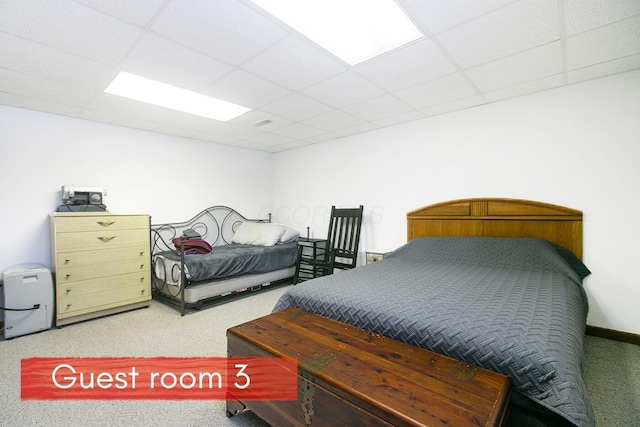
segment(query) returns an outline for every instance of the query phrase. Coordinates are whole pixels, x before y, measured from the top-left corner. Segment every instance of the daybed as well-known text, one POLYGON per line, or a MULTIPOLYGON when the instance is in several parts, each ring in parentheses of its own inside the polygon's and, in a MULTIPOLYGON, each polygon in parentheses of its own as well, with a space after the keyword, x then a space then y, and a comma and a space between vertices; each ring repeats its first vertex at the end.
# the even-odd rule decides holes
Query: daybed
POLYGON ((248 291, 258 291, 269 285, 286 283, 291 280, 295 272, 298 232, 286 226, 271 223, 270 219, 248 219, 227 206, 216 206, 205 209, 188 221, 151 225, 153 293, 154 298, 178 307, 182 315, 191 310, 218 303, 232 296, 244 295, 248 291), (196 231, 199 238, 187 239, 188 230, 196 231))
POLYGON ((276 304, 274 311, 293 307, 334 319, 509 376, 515 385, 510 407, 512 426, 594 426, 594 416, 582 378, 584 337, 588 304, 581 280, 590 272, 582 263, 582 212, 544 203, 510 199, 465 199, 437 204, 407 214, 408 242, 382 261, 306 282, 287 291, 276 304))

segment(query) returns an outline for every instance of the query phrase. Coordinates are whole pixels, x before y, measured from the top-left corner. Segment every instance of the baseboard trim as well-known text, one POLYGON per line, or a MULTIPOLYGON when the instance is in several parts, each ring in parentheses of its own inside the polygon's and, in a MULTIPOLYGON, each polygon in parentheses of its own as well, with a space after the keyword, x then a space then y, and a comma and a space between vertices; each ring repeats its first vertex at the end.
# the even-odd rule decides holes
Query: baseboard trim
POLYGON ((587 325, 586 330, 586 334, 603 338, 624 342, 639 345, 640 347, 640 335, 631 333, 587 325))

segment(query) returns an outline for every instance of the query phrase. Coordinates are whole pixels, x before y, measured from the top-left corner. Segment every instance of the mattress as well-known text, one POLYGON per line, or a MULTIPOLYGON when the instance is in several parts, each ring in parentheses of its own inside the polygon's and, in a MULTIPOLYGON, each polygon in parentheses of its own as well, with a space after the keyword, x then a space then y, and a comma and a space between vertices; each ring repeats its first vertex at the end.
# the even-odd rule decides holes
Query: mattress
MULTIPOLYGON (((194 304, 207 299, 219 297, 264 287, 269 286, 274 282, 293 277, 295 270, 295 266, 264 273, 236 276, 232 278, 224 279, 214 279, 210 281, 198 282, 184 289, 184 302, 187 304, 194 304)), ((178 299, 175 288, 163 286, 155 291, 174 299, 178 299)))
MULTIPOLYGON (((269 246, 232 244, 220 246, 215 246, 209 254, 203 254, 185 255, 185 273, 189 282, 196 282, 227 278, 250 274, 260 274, 283 269, 291 266, 295 263, 297 255, 297 242, 269 246)), ((179 254, 173 251, 166 251, 154 255, 154 262, 155 276, 170 285, 178 286, 180 282, 181 263, 179 254)))
POLYGON ((464 237, 436 237, 414 239, 379 262, 305 282, 286 292, 276 304, 274 312, 291 306, 341 321, 501 373, 512 378, 514 385, 514 399, 550 412, 577 426, 591 426, 595 424, 592 408, 582 379, 583 359, 583 340, 589 303, 581 281, 590 272, 577 258, 545 241, 536 239, 464 237))

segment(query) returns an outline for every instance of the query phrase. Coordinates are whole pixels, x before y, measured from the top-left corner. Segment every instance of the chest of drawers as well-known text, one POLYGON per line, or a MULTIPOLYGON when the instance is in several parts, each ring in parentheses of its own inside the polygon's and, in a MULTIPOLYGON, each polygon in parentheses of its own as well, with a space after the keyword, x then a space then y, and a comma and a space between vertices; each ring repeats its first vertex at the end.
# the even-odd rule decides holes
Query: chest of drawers
POLYGON ((58 326, 133 309, 148 306, 151 300, 150 277, 150 217, 145 214, 118 214, 98 212, 68 213, 51 213, 52 257, 55 273, 56 303, 56 325, 58 326))

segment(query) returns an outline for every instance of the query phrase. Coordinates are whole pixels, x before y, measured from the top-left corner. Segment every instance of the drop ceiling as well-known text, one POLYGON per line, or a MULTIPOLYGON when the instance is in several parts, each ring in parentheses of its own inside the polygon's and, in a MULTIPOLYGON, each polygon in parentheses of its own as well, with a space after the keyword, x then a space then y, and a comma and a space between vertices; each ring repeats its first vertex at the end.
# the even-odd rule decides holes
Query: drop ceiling
POLYGON ((0 104, 274 153, 449 112, 640 68, 640 0, 396 0, 425 36, 421 39, 358 65, 351 67, 246 0, 0 0, 0 104), (104 89, 121 70, 250 107, 251 111, 226 123, 154 106, 104 93, 104 89))

